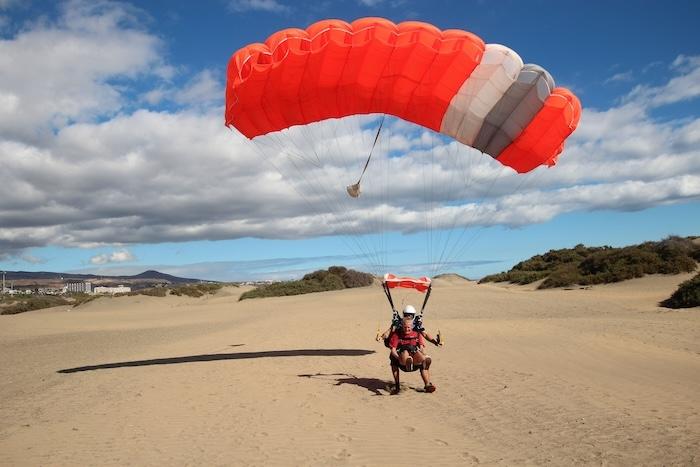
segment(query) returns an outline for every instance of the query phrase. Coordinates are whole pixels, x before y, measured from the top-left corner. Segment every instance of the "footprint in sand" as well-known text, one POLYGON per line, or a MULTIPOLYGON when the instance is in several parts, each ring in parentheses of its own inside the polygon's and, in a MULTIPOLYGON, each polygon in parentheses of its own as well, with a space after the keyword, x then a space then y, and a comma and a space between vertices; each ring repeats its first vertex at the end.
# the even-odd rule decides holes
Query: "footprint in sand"
POLYGON ((475 464, 479 464, 480 462, 479 458, 470 454, 471 453, 464 451, 461 455, 464 459, 468 459, 475 463, 475 464))
POLYGON ((346 449, 344 449, 339 452, 339 453, 332 457, 336 460, 345 460, 352 456, 351 455, 346 449))
POLYGON ((352 441, 352 437, 349 436, 342 433, 336 435, 336 439, 339 441, 348 442, 352 441))
POLYGON ((450 446, 448 445, 450 444, 445 441, 439 439, 435 439, 434 442, 440 446, 450 446))

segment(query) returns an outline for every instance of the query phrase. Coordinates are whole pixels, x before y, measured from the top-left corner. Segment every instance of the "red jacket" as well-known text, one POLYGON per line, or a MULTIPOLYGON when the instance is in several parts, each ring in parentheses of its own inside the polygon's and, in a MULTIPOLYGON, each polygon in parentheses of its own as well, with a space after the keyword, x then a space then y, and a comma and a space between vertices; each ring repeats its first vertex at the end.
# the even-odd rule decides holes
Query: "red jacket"
POLYGON ((417 332, 413 330, 407 333, 402 329, 398 329, 391 334, 389 338, 389 346, 392 348, 398 348, 406 346, 413 346, 417 347, 424 346, 425 342, 422 334, 417 332))

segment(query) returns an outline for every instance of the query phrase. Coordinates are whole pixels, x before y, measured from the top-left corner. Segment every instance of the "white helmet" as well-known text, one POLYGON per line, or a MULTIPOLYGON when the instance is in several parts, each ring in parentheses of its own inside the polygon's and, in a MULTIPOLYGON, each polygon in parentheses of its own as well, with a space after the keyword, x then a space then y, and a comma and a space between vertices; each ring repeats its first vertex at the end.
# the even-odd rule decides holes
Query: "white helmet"
POLYGON ((404 308, 403 312, 403 316, 405 317, 411 315, 409 316, 414 316, 416 315, 416 311, 414 307, 412 305, 408 305, 404 308))

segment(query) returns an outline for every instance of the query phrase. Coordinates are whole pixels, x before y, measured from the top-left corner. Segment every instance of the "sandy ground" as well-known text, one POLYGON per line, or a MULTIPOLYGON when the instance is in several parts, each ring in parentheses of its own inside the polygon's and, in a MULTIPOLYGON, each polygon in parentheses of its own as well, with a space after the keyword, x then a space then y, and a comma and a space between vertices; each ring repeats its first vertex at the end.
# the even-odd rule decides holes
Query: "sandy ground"
MULTIPOLYGON (((379 287, 292 297, 236 302, 241 289, 230 288, 207 298, 126 297, 100 300, 75 309, 61 308, 0 317, 0 465, 477 465, 699 465, 700 453, 700 308, 669 312, 655 305, 690 275, 667 277, 657 276, 589 289, 537 291, 527 287, 479 285, 455 278, 437 280, 425 322, 429 330, 441 329, 447 346, 431 349, 436 393, 424 394, 418 373, 402 374, 402 393, 391 397, 388 392, 391 381, 386 349, 374 340, 377 324, 387 325, 390 312, 379 287)), ((399 295, 396 301, 417 304, 417 295, 399 295)))

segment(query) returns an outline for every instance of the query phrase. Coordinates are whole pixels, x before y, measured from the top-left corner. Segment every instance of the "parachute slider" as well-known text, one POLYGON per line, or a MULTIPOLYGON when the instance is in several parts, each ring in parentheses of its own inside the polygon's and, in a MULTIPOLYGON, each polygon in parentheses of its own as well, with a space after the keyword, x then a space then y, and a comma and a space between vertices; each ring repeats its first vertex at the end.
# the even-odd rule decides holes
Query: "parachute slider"
POLYGON ((353 198, 358 198, 361 192, 360 187, 360 182, 353 184, 346 187, 348 195, 352 197, 353 198))
POLYGON ((388 288, 404 288, 415 289, 420 292, 426 292, 431 286, 431 280, 427 277, 416 278, 406 277, 398 277, 394 274, 386 273, 383 282, 388 288))
POLYGON ((390 289, 395 288, 403 288, 414 289, 419 292, 426 294, 421 308, 419 313, 422 315, 429 299, 432 290, 431 279, 427 277, 416 278, 406 277, 398 277, 387 272, 384 276, 382 284, 385 294, 393 310, 394 308, 393 300, 391 294, 390 289))

